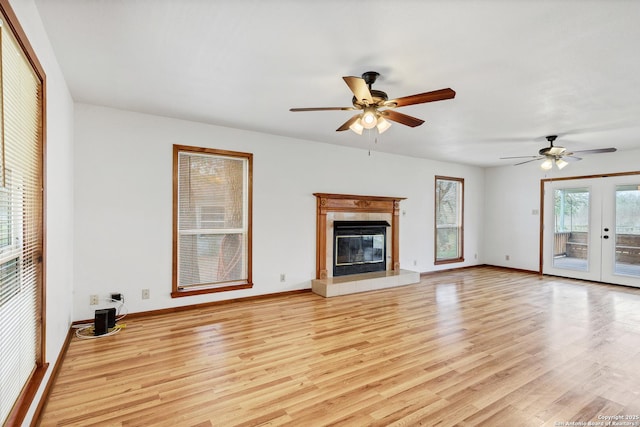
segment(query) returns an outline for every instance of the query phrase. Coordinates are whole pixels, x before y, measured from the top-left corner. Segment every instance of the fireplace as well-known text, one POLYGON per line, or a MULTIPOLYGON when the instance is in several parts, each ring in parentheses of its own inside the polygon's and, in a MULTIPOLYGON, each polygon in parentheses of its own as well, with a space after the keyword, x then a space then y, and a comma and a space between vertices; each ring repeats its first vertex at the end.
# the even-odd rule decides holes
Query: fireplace
POLYGON ((333 277, 339 276, 386 270, 386 231, 390 224, 386 221, 334 221, 333 234, 333 277))
POLYGON ((416 283, 420 281, 419 273, 401 269, 399 259, 399 232, 400 202, 405 199, 400 197, 365 196, 323 193, 314 193, 317 199, 316 208, 316 279, 312 280, 312 292, 325 297, 331 297, 416 283))
MULTIPOLYGON (((400 202, 405 199, 400 197, 366 196, 323 193, 314 193, 317 199, 316 212, 316 279, 325 279, 334 277, 334 264, 344 264, 344 256, 338 263, 336 254, 334 228, 334 223, 349 222, 377 222, 385 236, 382 257, 384 261, 379 271, 400 271, 399 254, 399 226, 400 202)), ((357 248, 360 243, 369 248, 370 261, 379 258, 380 238, 378 233, 373 233, 371 239, 359 237, 345 240, 342 244, 354 249, 348 254, 353 258, 357 253, 357 248)), ((360 265, 373 264, 373 262, 356 261, 348 263, 360 265)), ((343 273, 341 279, 348 277, 352 273, 343 273)), ((376 268, 380 267, 379 263, 376 268)))

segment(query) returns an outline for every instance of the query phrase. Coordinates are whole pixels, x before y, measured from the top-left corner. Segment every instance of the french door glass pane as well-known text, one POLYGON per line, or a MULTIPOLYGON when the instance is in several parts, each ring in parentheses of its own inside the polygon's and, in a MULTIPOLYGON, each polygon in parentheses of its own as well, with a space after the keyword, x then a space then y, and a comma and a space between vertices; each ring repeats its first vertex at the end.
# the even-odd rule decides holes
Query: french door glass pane
POLYGON ((554 190, 554 246, 553 267, 559 268, 588 271, 589 242, 589 214, 590 196, 588 188, 565 188, 554 190))
POLYGON ((617 185, 615 199, 616 224, 615 247, 615 263, 614 270, 616 274, 640 277, 640 184, 632 185, 617 185))

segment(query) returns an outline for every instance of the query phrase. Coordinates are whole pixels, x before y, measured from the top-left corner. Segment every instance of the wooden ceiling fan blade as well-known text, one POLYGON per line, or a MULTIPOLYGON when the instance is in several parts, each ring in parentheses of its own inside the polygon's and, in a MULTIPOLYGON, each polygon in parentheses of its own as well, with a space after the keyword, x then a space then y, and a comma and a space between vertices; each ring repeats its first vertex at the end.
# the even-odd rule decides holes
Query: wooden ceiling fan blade
POLYGON ((414 117, 391 110, 384 110, 379 113, 385 118, 392 121, 400 123, 407 126, 414 127, 421 126, 425 121, 414 117))
POLYGON ((353 107, 312 107, 308 108, 292 108, 288 111, 295 112, 316 111, 323 111, 344 110, 355 110, 355 108, 353 107))
POLYGON ((540 160, 544 158, 544 156, 540 156, 523 162, 520 162, 513 165, 516 166, 524 164, 535 161, 540 160))
POLYGON ((342 77, 346 83, 349 87, 358 101, 364 102, 369 105, 373 103, 373 99, 370 91, 368 86, 363 78, 350 76, 342 77))
POLYGON ((570 153, 561 157, 562 159, 567 161, 570 162, 578 161, 582 160, 582 158, 574 156, 575 153, 570 153))
POLYGON ((384 103, 391 108, 392 106, 399 107, 410 105, 425 103, 444 100, 451 99, 455 97, 456 92, 450 88, 447 88, 434 91, 412 95, 390 100, 384 103))
POLYGON ((335 131, 344 131, 349 130, 351 125, 360 118, 360 114, 356 114, 348 120, 335 131))
POLYGON ((572 155, 573 154, 581 154, 579 155, 588 154, 592 154, 605 153, 614 152, 618 149, 610 147, 612 148, 610 148, 594 149, 573 151, 572 155))
POLYGON ((522 159, 527 158, 538 159, 542 157, 540 156, 510 156, 506 157, 502 157, 498 159, 522 159))

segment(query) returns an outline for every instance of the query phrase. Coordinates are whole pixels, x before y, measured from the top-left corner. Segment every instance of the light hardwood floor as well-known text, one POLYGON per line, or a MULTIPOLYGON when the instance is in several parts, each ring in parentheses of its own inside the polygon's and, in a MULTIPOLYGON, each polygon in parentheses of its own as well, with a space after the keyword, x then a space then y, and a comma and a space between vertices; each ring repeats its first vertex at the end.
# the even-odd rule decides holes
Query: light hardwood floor
MULTIPOLYGON (((417 285, 327 299, 308 293, 226 304, 165 315, 128 320, 126 329, 114 336, 95 340, 73 340, 41 418, 41 425, 191 426, 281 425, 304 426, 338 425, 351 426, 379 425, 552 426, 564 422, 605 422, 602 416, 640 416, 640 289, 598 284, 487 267, 481 267, 427 275, 417 285)), ((625 420, 640 425, 640 419, 625 420)))

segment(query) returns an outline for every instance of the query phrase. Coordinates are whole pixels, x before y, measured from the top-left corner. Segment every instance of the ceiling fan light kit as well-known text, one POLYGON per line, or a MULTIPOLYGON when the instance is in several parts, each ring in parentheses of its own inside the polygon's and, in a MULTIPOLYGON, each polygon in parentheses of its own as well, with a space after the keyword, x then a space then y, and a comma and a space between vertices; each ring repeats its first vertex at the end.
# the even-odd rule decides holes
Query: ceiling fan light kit
POLYGON ((362 126, 366 129, 371 129, 376 126, 377 122, 377 115, 375 109, 372 107, 366 107, 359 120, 362 122, 362 126))
POLYGON ((394 111, 394 108, 455 98, 455 91, 449 88, 389 100, 387 94, 381 91, 372 89, 373 84, 380 74, 374 71, 369 71, 362 74, 362 77, 346 76, 342 78, 353 93, 352 103, 354 107, 329 107, 307 108, 290 108, 291 112, 342 110, 362 110, 362 112, 353 116, 335 131, 344 131, 349 129, 361 136, 364 129, 371 129, 376 128, 380 134, 389 129, 392 121, 411 127, 417 127, 424 123, 423 120, 394 111))
POLYGON ((546 158, 542 163, 540 166, 542 170, 548 170, 552 169, 554 165, 560 170, 562 169, 569 164, 569 163, 565 161, 560 158, 556 159, 552 158, 546 158))
POLYGON ((379 114, 375 110, 371 109, 369 111, 365 111, 359 116, 353 122, 348 128, 359 135, 362 135, 364 129, 372 129, 376 127, 379 134, 383 133, 391 127, 391 123, 379 114))

